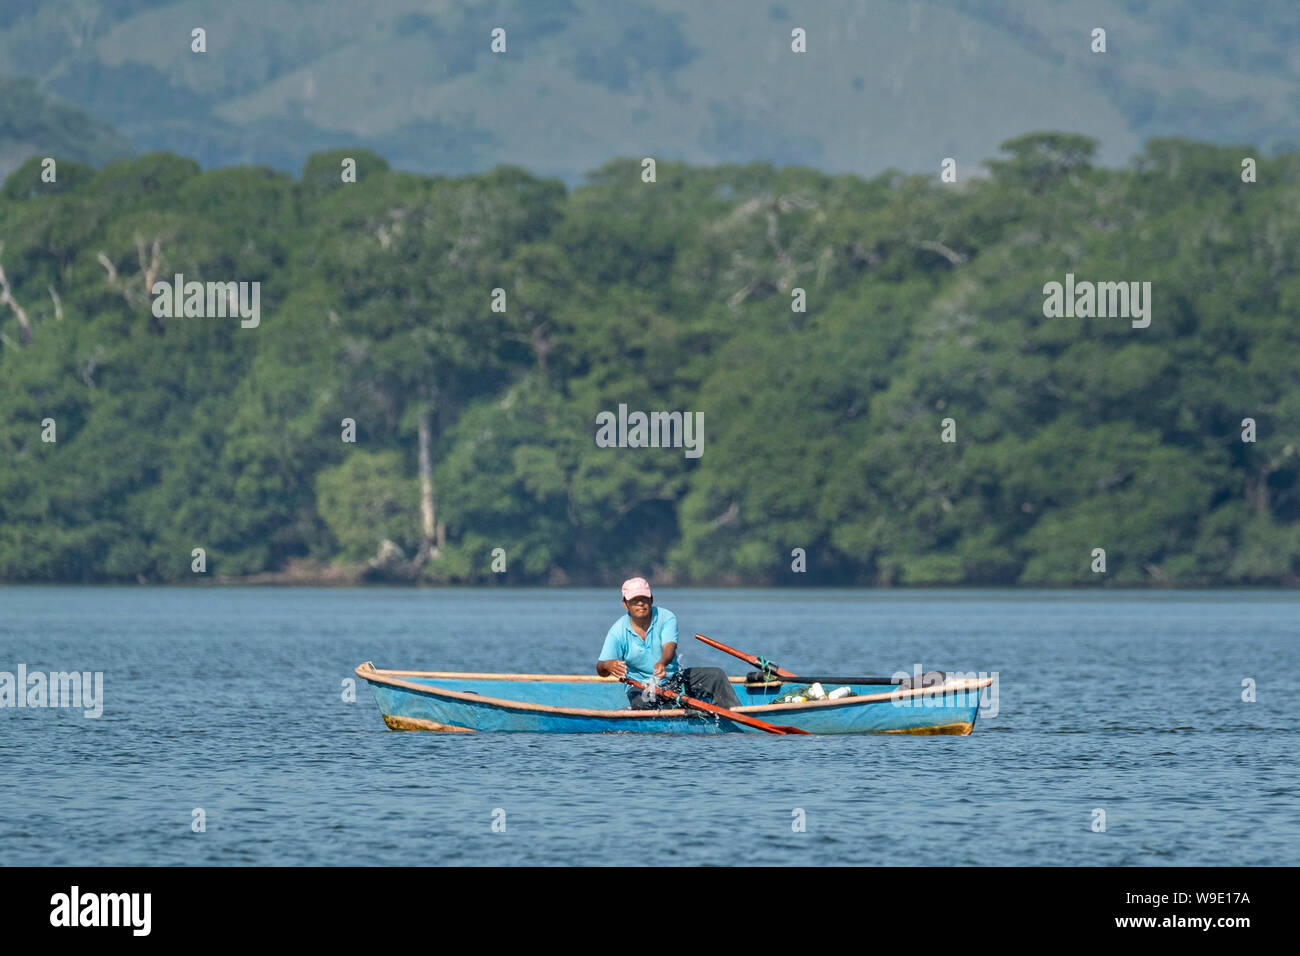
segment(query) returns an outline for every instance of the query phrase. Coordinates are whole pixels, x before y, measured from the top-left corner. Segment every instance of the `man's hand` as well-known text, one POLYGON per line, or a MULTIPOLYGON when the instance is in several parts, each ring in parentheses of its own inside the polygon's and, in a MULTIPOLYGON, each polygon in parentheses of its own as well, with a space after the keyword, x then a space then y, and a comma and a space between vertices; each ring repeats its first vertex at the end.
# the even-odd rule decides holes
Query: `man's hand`
POLYGON ((655 677, 661 680, 666 677, 666 666, 664 662, 660 661, 655 664, 653 672, 655 677))
POLYGON ((626 663, 620 660, 610 660, 612 661, 601 662, 605 676, 612 676, 621 680, 627 675, 627 667, 626 663))

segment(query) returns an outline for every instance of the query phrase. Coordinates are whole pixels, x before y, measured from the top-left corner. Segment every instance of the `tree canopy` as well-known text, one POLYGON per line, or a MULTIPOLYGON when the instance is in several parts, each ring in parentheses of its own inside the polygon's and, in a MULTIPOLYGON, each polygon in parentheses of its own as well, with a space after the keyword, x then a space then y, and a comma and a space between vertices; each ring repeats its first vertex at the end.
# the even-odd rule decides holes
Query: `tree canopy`
POLYGON ((361 149, 312 156, 299 179, 256 166, 209 170, 165 153, 118 161, 98 171, 59 159, 59 181, 45 184, 35 160, 12 173, 0 195, 0 578, 13 581, 187 581, 199 547, 211 577, 334 568, 369 578, 437 581, 606 582, 636 571, 678 583, 1136 585, 1292 584, 1300 574, 1300 155, 1259 158, 1254 181, 1242 181, 1244 150, 1157 139, 1125 170, 1092 166, 1093 141, 1061 132, 1013 139, 988 172, 953 183, 891 172, 869 179, 757 164, 699 168, 660 161, 655 182, 643 182, 640 160, 611 160, 574 191, 511 166, 460 178, 409 175, 361 149), (245 329, 237 318, 154 316, 152 282, 260 282, 261 324, 245 329), (619 409, 700 413, 704 450, 597 446, 597 415, 619 409), (1150 283, 1148 328, 1120 316, 1047 317, 1044 284, 1079 281, 1150 283), (346 158, 356 159, 356 182, 339 175, 346 158))

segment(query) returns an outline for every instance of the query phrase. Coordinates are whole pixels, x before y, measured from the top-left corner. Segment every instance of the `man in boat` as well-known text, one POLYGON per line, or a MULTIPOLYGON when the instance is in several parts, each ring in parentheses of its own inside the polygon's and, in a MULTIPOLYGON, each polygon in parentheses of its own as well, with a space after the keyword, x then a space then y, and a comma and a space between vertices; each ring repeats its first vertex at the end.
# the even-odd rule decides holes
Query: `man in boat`
MULTIPOLYGON (((607 633, 596 669, 600 676, 629 677, 649 686, 655 685, 729 709, 739 706, 739 700, 722 669, 715 667, 679 668, 676 657, 678 630, 676 616, 668 609, 654 606, 650 584, 646 579, 635 576, 622 584, 622 603, 627 613, 613 624, 607 633)), ((637 710, 676 706, 674 702, 655 694, 629 687, 628 696, 631 708, 637 710)))

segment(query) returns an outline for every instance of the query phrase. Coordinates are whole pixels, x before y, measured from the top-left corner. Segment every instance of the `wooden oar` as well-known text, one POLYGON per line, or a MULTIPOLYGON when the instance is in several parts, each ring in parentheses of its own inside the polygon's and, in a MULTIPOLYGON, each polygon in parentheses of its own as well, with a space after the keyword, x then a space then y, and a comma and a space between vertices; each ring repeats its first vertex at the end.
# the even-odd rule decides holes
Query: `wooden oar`
MULTIPOLYGON (((787 677, 773 675, 769 680, 747 680, 747 683, 798 683, 807 684, 816 683, 842 685, 898 685, 909 679, 898 679, 882 677, 864 676, 844 676, 802 675, 787 677)), ((753 672, 756 676, 759 672, 753 672)))
MULTIPOLYGON (((771 724, 728 709, 724 708, 656 686, 654 689, 656 693, 689 707, 718 715, 738 723, 748 725, 772 734, 807 734, 811 732, 792 726, 771 724)), ((634 679, 623 677, 620 681, 645 692, 646 685, 634 679)))
POLYGON ((745 653, 697 633, 695 636, 698 640, 747 662, 765 674, 771 674, 788 681, 797 681, 803 683, 863 684, 870 685, 898 685, 911 678, 897 678, 876 676, 856 677, 840 677, 806 676, 797 675, 778 666, 774 663, 745 653))

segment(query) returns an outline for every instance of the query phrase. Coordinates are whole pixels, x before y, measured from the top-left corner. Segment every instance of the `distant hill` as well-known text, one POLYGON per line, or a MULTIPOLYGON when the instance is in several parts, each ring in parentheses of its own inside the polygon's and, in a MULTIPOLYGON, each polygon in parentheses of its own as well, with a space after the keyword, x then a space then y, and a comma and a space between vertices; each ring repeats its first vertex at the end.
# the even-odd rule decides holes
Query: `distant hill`
POLYGON ((1120 164, 1152 136, 1185 136, 1216 143, 1249 143, 1270 152, 1300 145, 1300 21, 1290 0, 1237 6, 1209 0, 1004 0, 761 1, 737 0, 602 3, 597 0, 485 0, 450 4, 400 0, 358 7, 344 0, 230 0, 221 4, 140 0, 11 0, 0 13, 0 61, 116 127, 141 150, 162 149, 193 157, 206 167, 253 163, 296 171, 311 152, 346 144, 370 147, 402 169, 460 174, 510 163, 572 183, 609 156, 653 156, 702 164, 759 161, 870 175, 888 167, 931 171, 947 155, 972 168, 1006 139, 1037 128, 1068 129, 1100 140, 1102 164, 1120 164), (207 30, 207 53, 192 53, 189 34, 196 26, 207 30), (807 30, 807 53, 790 52, 793 28, 807 30), (506 53, 489 51, 494 27, 506 29, 506 53), (1091 31, 1107 30, 1107 53, 1091 52, 1091 31))
POLYGON ((33 80, 0 77, 0 179, 5 177, 32 156, 55 156, 99 166, 134 153, 131 144, 110 126, 96 120, 84 111, 40 91, 33 80))

